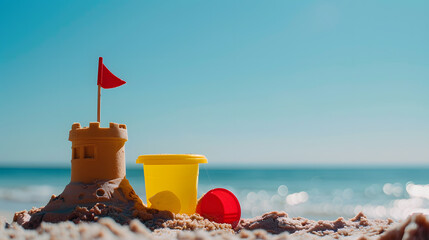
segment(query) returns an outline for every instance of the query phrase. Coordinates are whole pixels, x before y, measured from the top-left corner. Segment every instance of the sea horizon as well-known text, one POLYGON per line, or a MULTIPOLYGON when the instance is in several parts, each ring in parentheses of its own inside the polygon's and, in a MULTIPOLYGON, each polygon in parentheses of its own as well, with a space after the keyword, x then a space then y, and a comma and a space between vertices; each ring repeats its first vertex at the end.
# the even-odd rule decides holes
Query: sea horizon
MULTIPOLYGON (((347 169, 355 170, 378 169, 429 169, 429 164, 389 164, 391 165, 383 164, 364 164, 360 165, 354 164, 289 164, 222 164, 210 163, 200 165, 200 168, 215 169, 213 170, 219 169, 223 170, 226 169, 235 169, 250 170, 254 169, 273 170, 285 170, 289 169, 294 170, 304 170, 306 169, 311 170, 315 170, 319 169, 321 170, 328 169, 349 170, 347 169)), ((30 166, 24 163, 18 164, 0 164, 0 169, 71 169, 71 162, 67 165, 59 164, 58 165, 54 164, 37 164, 30 166)), ((126 169, 134 169, 132 170, 142 169, 143 164, 134 164, 130 163, 126 165, 126 169)))

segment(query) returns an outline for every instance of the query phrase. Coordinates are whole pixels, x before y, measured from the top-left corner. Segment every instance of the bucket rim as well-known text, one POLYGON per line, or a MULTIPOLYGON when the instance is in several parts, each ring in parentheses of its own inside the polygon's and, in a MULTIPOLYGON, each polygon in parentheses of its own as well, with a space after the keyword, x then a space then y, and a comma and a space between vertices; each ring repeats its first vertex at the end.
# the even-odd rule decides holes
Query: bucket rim
POLYGON ((149 155, 141 155, 137 158, 136 163, 140 164, 151 165, 175 165, 194 164, 207 163, 207 159, 204 155, 192 154, 153 154, 149 155))

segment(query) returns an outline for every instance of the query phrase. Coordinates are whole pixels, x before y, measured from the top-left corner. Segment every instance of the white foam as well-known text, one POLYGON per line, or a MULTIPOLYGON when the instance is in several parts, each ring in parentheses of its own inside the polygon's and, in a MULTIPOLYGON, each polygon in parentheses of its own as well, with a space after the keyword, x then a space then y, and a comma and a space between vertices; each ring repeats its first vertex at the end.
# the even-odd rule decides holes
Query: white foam
POLYGON ((30 185, 25 187, 13 188, 0 188, 0 200, 12 202, 29 203, 33 203, 48 202, 52 194, 59 194, 61 190, 49 185, 30 185))
POLYGON ((301 216, 316 219, 335 219, 341 216, 349 219, 361 211, 370 218, 391 218, 395 220, 402 220, 414 213, 424 213, 429 214, 429 185, 418 185, 413 183, 409 183, 405 185, 398 183, 386 183, 383 185, 371 185, 360 192, 351 188, 339 189, 335 189, 330 192, 317 190, 293 192, 288 192, 286 185, 279 185, 276 191, 242 191, 238 197, 241 204, 243 217, 253 217, 271 211, 286 211, 290 216, 294 217, 301 216))

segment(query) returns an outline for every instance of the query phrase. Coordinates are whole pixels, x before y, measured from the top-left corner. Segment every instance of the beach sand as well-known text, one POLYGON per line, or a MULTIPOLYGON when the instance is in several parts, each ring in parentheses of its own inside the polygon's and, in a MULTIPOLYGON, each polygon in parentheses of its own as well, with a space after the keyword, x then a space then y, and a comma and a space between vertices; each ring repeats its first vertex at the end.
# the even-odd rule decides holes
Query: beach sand
POLYGON ((346 239, 373 240, 402 239, 406 240, 429 239, 429 217, 422 214, 415 214, 400 222, 394 222, 390 219, 380 220, 367 219, 365 215, 361 213, 350 219, 339 218, 333 221, 315 221, 303 218, 289 218, 285 212, 270 212, 258 217, 241 220, 239 226, 234 230, 228 228, 209 231, 202 230, 203 226, 200 218, 178 215, 172 220, 165 222, 162 228, 152 231, 136 218, 127 224, 121 225, 110 218, 101 218, 96 222, 81 222, 77 224, 72 222, 48 223, 43 222, 36 230, 24 230, 17 222, 9 223, 0 219, 0 239, 120 239, 346 239))
POLYGON ((14 214, 14 212, 12 212, 2 211, 4 210, 0 211, 0 221, 9 222, 9 223, 12 222, 14 214))

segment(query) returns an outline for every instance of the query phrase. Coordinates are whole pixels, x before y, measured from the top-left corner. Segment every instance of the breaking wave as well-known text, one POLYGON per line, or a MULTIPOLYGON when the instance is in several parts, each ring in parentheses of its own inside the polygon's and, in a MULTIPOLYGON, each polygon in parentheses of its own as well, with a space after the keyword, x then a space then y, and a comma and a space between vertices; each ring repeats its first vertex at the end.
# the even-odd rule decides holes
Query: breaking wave
POLYGON ((0 187, 0 200, 7 202, 30 203, 46 203, 50 198, 52 194, 58 195, 62 189, 59 189, 52 186, 46 185, 31 185, 27 186, 23 186, 15 188, 10 188, 0 187))

